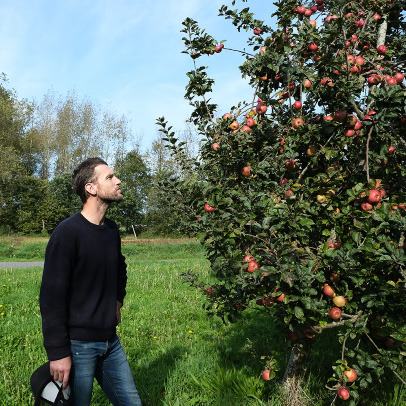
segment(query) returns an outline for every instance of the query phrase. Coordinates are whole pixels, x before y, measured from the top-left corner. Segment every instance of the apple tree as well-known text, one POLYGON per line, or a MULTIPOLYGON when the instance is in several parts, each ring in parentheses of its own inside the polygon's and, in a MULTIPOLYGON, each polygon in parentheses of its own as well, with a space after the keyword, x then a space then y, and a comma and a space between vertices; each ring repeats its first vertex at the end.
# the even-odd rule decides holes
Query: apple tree
MULTIPOLYGON (((406 208, 406 90, 404 76, 406 69, 405 0, 314 1, 284 0, 275 3, 277 24, 273 26, 255 17, 248 7, 238 11, 222 5, 219 13, 240 29, 252 33, 244 52, 240 71, 252 87, 252 98, 248 102, 240 101, 221 117, 218 108, 208 97, 214 86, 214 80, 208 77, 207 68, 197 62, 233 51, 200 28, 197 22, 189 18, 182 23, 186 52, 192 59, 193 69, 189 72, 186 96, 194 108, 191 118, 205 140, 195 167, 200 192, 191 194, 189 204, 194 210, 189 220, 200 225, 208 258, 218 282, 210 286, 195 275, 188 275, 190 283, 206 292, 208 312, 229 320, 236 319, 248 307, 265 311, 285 325, 293 345, 292 360, 285 375, 285 383, 299 371, 298 364, 305 357, 310 346, 327 329, 336 329, 341 348, 331 378, 326 384, 335 399, 347 399, 354 404, 367 387, 389 375, 403 382, 402 370, 406 348, 406 258, 405 254, 406 208)), ((182 148, 162 117, 158 121, 174 154, 182 156, 182 148)))

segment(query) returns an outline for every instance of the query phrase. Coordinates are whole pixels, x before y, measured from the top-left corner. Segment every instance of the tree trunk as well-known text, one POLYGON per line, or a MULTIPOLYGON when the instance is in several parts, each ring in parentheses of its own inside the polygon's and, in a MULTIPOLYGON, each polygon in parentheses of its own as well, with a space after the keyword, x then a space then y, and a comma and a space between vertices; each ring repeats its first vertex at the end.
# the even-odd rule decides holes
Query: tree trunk
POLYGON ((306 371, 306 362, 309 357, 312 343, 311 340, 305 340, 301 342, 293 345, 290 357, 282 382, 283 387, 287 395, 285 406, 296 406, 305 405, 307 402, 304 397, 304 393, 300 386, 306 371))

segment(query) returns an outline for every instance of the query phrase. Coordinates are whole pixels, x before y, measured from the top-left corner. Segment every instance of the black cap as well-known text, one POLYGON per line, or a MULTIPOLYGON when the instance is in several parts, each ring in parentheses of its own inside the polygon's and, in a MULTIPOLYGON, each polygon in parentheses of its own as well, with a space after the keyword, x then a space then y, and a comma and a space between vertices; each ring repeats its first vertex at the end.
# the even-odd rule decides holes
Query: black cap
POLYGON ((69 383, 66 389, 62 390, 62 383, 55 381, 50 373, 50 362, 47 362, 34 371, 30 378, 30 382, 35 401, 34 406, 52 405, 59 406, 68 406, 73 404, 73 399, 71 396, 71 389, 69 383))

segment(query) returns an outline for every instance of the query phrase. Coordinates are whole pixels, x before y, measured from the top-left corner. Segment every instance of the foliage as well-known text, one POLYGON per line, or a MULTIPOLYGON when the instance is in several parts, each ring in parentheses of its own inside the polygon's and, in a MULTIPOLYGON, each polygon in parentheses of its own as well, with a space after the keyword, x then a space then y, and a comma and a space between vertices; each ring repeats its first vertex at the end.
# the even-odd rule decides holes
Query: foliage
MULTIPOLYGON (((205 54, 214 54, 226 51, 193 20, 185 19, 183 32, 186 51, 193 59, 194 70, 187 74, 190 79, 185 96, 195 108, 191 118, 207 141, 200 150, 200 160, 194 165, 199 177, 193 184, 199 193, 189 193, 185 206, 190 206, 204 233, 203 240, 211 267, 219 279, 212 285, 198 281, 196 275, 187 276, 190 283, 207 292, 207 311, 233 322, 248 306, 267 312, 284 323, 292 342, 308 340, 328 329, 335 329, 342 347, 328 385, 334 392, 340 385, 349 386, 352 403, 358 401, 360 394, 373 382, 381 382, 386 373, 397 379, 404 364, 406 330, 405 269, 406 189, 405 176, 406 139, 406 96, 404 76, 406 66, 405 1, 317 2, 317 7, 310 2, 288 0, 275 3, 278 27, 274 29, 258 19, 246 8, 241 11, 222 6, 219 12, 239 29, 256 31, 247 44, 256 54, 247 55, 240 69, 253 88, 255 102, 241 102, 222 118, 214 119, 217 106, 208 102, 207 95, 215 84, 196 61, 205 54), (352 367, 357 371, 358 379, 351 385, 342 373, 352 367), (303 13, 311 7, 319 18, 316 23, 303 13), (340 307, 341 315, 333 320, 328 311, 333 307, 340 307)), ((168 146, 187 168, 191 161, 182 158, 182 148, 162 117, 161 129, 168 141, 168 146)), ((181 184, 180 191, 194 190, 181 184)))
POLYGON ((40 179, 33 176, 17 176, 13 179, 0 179, 0 198, 2 203, 2 207, 0 213, 0 224, 9 226, 12 231, 24 234, 47 232, 51 232, 61 220, 65 217, 66 207, 59 205, 56 197, 50 192, 49 183, 47 180, 40 179))

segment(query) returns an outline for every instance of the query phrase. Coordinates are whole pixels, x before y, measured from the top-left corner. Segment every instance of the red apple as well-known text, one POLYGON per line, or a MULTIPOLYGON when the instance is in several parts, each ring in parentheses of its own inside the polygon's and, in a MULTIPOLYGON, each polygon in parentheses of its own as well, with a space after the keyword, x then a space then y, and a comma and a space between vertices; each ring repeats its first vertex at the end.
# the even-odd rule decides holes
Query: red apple
POLYGON ((305 79, 303 86, 306 88, 310 88, 312 84, 312 83, 309 79, 305 79))
POLYGON ((297 129, 299 127, 304 125, 304 122, 302 118, 297 118, 295 119, 294 119, 292 124, 293 128, 297 129))
POLYGON ((325 284, 323 289, 323 293, 328 297, 334 297, 335 293, 335 291, 332 287, 327 284, 325 284))
POLYGON ((394 76, 394 79, 398 82, 396 83, 400 83, 403 82, 404 78, 404 76, 401 72, 397 72, 394 76))
POLYGON ((223 119, 227 119, 233 116, 229 113, 225 113, 223 116, 223 119))
POLYGON ((249 126, 245 125, 241 128, 241 129, 240 131, 249 133, 251 130, 251 128, 249 126))
POLYGON ((285 168, 289 171, 291 171, 295 169, 295 161, 292 159, 291 159, 285 163, 285 168))
MULTIPOLYGON (((310 20, 308 21, 310 25, 314 28, 316 28, 316 26, 317 24, 315 20, 310 20)), ((310 10, 311 12, 311 9, 310 10)))
POLYGON ((350 397, 349 391, 344 387, 339 387, 337 390, 337 394, 341 399, 346 400, 350 397))
POLYGON ((318 50, 318 44, 314 43, 312 43, 308 45, 308 49, 313 52, 318 50))
POLYGON ((369 191, 368 202, 372 204, 375 203, 379 202, 381 198, 381 194, 378 189, 373 189, 369 191))
POLYGON ((361 205, 361 209, 364 211, 370 211, 374 208, 373 207, 370 203, 366 202, 363 202, 361 205))
POLYGON ((254 257, 251 255, 246 255, 243 260, 245 262, 251 262, 249 261, 254 260, 254 257))
POLYGON ((247 166, 243 167, 242 171, 242 175, 244 176, 248 176, 247 177, 251 175, 251 173, 250 166, 247 166))
POLYGON ((377 47, 377 50, 378 54, 383 55, 387 52, 387 47, 385 45, 381 45, 377 47))
POLYGON ((301 15, 304 15, 306 11, 306 8, 303 6, 298 6, 296 9, 297 13, 301 15))
POLYGON ((246 121, 246 125, 251 128, 254 126, 255 126, 256 123, 254 119, 252 118, 248 118, 246 121))
POLYGON ((381 19, 382 18, 379 14, 375 14, 372 18, 372 19, 375 23, 381 19))
POLYGON ((221 45, 223 44, 215 46, 215 51, 216 53, 220 53, 222 50, 224 46, 221 45))
POLYGON ((355 370, 351 368, 351 369, 344 371, 344 373, 343 374, 348 378, 348 382, 354 382, 357 378, 357 374, 355 370))
POLYGON ((333 283, 337 283, 340 279, 340 275, 336 272, 332 272, 330 275, 330 279, 333 283))
POLYGON ((302 106, 302 102, 300 101, 295 101, 293 104, 293 108, 298 109, 300 109, 302 106))
POLYGON ((258 28, 255 28, 253 32, 254 32, 255 35, 259 35, 261 32, 262 31, 260 27, 256 27, 258 28))
POLYGON ((216 209, 210 205, 207 202, 204 206, 204 210, 207 212, 212 212, 216 209))
POLYGON ((218 143, 213 143, 212 145, 212 149, 216 151, 220 146, 218 143))
POLYGON ((316 335, 315 331, 313 329, 309 328, 305 328, 304 331, 304 333, 306 337, 311 339, 315 337, 316 335))
POLYGON ((259 267, 258 263, 255 260, 251 260, 248 264, 248 266, 247 271, 251 273, 253 273, 256 269, 260 268, 259 267))
POLYGON ((330 317, 335 320, 340 319, 342 315, 342 311, 337 307, 334 307, 330 309, 329 312, 330 317))
POLYGON ((270 370, 265 370, 264 372, 263 370, 262 376, 264 380, 268 380, 272 379, 270 377, 270 370))
POLYGON ((395 149, 395 147, 393 146, 389 146, 388 149, 388 154, 391 155, 394 153, 395 149))
POLYGON ((363 66, 365 63, 364 57, 363 59, 361 56, 359 56, 355 59, 355 63, 360 66, 363 66))
POLYGON ((288 179, 287 178, 283 178, 282 180, 281 178, 280 184, 283 185, 287 183, 288 181, 288 179))
POLYGON ((347 117, 347 112, 344 110, 338 110, 334 115, 334 120, 339 122, 343 122, 347 117))

